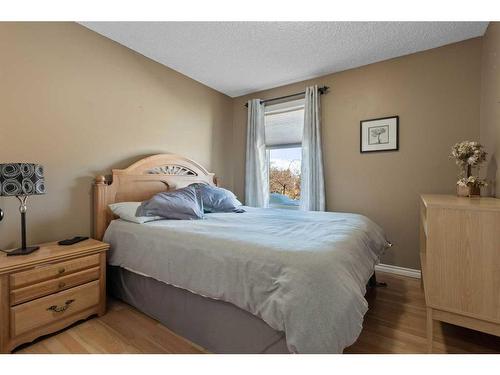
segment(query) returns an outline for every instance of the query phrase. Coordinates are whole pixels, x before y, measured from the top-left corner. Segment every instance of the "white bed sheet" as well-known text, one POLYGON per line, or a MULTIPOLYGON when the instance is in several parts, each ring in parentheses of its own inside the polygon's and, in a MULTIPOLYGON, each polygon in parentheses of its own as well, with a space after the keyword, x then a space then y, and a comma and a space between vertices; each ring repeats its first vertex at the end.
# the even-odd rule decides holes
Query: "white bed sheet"
POLYGON ((107 229, 103 240, 111 244, 109 263, 204 296, 229 302, 261 318, 274 329, 285 332, 289 351, 299 353, 341 353, 344 348, 354 343, 361 332, 363 319, 368 307, 364 297, 366 284, 381 254, 388 244, 380 227, 366 217, 357 214, 298 211, 244 207, 247 212, 241 214, 231 213, 208 214, 204 220, 188 221, 166 220, 137 224, 115 219, 107 229))

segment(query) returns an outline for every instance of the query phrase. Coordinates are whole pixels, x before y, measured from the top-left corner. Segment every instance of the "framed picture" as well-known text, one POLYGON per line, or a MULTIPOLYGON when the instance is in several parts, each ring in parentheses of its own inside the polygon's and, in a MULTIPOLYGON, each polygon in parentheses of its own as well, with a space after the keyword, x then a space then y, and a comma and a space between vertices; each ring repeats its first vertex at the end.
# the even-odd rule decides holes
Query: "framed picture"
POLYGON ((367 152, 390 151, 395 151, 399 149, 399 116, 390 116, 392 117, 387 117, 360 121, 360 152, 363 153, 367 152))

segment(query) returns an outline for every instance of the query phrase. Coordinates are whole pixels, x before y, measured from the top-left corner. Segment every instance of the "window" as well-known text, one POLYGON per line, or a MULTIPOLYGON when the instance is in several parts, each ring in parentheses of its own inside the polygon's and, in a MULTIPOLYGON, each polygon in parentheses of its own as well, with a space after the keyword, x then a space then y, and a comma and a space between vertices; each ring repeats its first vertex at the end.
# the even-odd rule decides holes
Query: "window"
POLYGON ((266 106, 265 115, 265 130, 268 168, 269 172, 269 187, 270 197, 269 202, 271 207, 298 209, 300 200, 300 183, 302 148, 302 140, 304 116, 304 99, 266 106))

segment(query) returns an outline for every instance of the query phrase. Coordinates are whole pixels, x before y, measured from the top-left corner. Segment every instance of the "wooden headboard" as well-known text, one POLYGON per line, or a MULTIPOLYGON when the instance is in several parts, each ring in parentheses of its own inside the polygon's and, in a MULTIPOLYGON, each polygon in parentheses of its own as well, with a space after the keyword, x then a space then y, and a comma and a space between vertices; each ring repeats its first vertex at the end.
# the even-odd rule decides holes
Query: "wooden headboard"
POLYGON ((216 186, 216 179, 214 174, 209 172, 199 164, 191 160, 175 154, 158 154, 140 160, 123 170, 113 169, 111 181, 107 181, 103 175, 97 176, 94 185, 94 238, 101 240, 109 224, 114 217, 108 205, 113 203, 130 201, 131 202, 148 200, 157 193, 184 187, 192 183, 201 182, 216 186))

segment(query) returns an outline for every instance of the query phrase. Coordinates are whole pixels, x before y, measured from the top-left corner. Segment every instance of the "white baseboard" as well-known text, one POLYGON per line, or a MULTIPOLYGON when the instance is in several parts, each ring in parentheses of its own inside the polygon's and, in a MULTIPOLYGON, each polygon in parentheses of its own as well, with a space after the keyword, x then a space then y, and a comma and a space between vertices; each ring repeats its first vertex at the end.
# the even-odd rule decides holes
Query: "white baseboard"
POLYGON ((401 267, 392 265, 384 264, 379 264, 375 266, 375 270, 378 271, 383 272, 400 275, 420 279, 421 277, 421 272, 420 270, 401 267))

